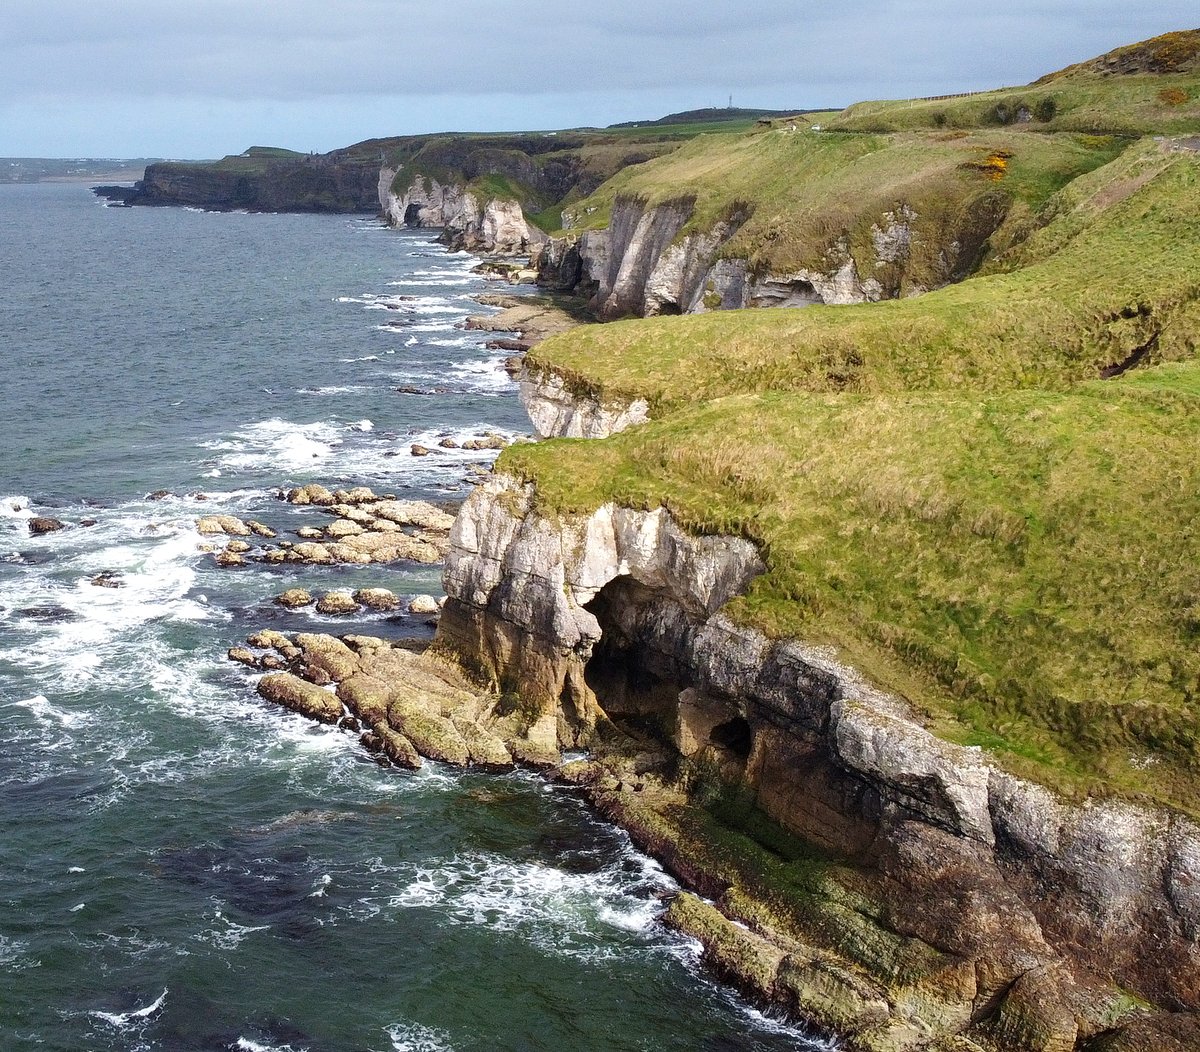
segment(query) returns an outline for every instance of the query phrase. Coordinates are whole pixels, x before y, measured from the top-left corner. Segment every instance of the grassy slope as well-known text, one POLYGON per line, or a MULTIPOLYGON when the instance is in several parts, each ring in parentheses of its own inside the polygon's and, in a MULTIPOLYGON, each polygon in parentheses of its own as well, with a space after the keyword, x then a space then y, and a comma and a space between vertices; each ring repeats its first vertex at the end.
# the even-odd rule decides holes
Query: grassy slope
MULTIPOLYGON (((730 611, 767 632, 830 642, 878 682, 909 697, 942 735, 989 748, 1015 769, 1069 791, 1109 791, 1166 801, 1194 812, 1200 760, 1200 382, 1200 155, 1146 138, 1098 169, 1068 151, 1114 149, 1093 141, 1037 135, 1025 127, 944 140, 947 149, 999 133, 1018 145, 1007 178, 1017 179, 1023 142, 1059 154, 1031 168, 1023 192, 1039 218, 977 277, 914 299, 851 307, 729 312, 592 326, 541 344, 528 358, 597 397, 649 397, 656 420, 603 442, 554 442, 506 450, 499 467, 538 482, 540 499, 548 510, 588 511, 607 499, 648 507, 663 503, 693 529, 746 535, 762 545, 770 569, 730 611), (1135 370, 1105 381, 1098 375, 1143 347, 1135 370)), ((831 188, 845 177, 845 200, 871 191, 856 165, 920 144, 907 161, 930 156, 932 134, 917 136, 775 136, 811 173, 826 165, 831 188)), ((703 140, 617 179, 600 193, 645 192, 649 175, 696 164, 695 179, 730 185, 771 139, 763 134, 724 142, 734 159, 701 172, 703 140)))
POLYGON ((1000 89, 963 98, 925 99, 858 103, 830 121, 828 126, 851 131, 894 131, 930 127, 972 128, 1013 122, 1023 110, 1024 119, 1043 129, 1129 135, 1193 133, 1200 124, 1200 29, 1170 33, 1118 49, 1051 74, 1025 87, 1000 89))
POLYGON ((994 91, 962 98, 865 102, 850 107, 827 124, 834 130, 881 132, 938 128, 976 128, 1002 124, 1002 115, 1014 115, 1022 106, 1035 115, 1041 107, 1053 104, 1053 116, 1046 121, 1034 117, 1027 126, 1041 130, 1123 135, 1158 134, 1176 135, 1194 130, 1200 121, 1200 73, 1182 73, 1173 75, 1133 74, 1116 81, 1110 76, 1083 72, 1068 79, 994 91), (1173 90, 1183 93, 1183 101, 1172 101, 1178 96, 1163 96, 1173 90))
POLYGON ((648 508, 662 503, 694 530, 746 535, 763 546, 769 570, 730 611, 769 633, 830 642, 877 680, 923 706, 943 735, 990 747, 1042 780, 1090 788, 1099 782, 1195 809, 1189 790, 1200 756, 1200 526, 1196 515, 1200 477, 1200 367, 1188 362, 1060 392, 1010 391, 983 396, 958 392, 899 392, 879 396, 791 393, 734 396, 699 405, 602 442, 558 441, 511 448, 499 468, 538 481, 539 500, 551 511, 588 511, 607 500, 648 508))
POLYGON ((883 214, 905 204, 916 212, 914 248, 929 255, 912 270, 931 285, 945 229, 962 226, 962 217, 974 207, 988 213, 1018 201, 1026 214, 1073 178, 1112 159, 1124 145, 1113 140, 1070 136, 1037 136, 1006 129, 965 134, 837 135, 791 130, 787 125, 733 138, 700 137, 666 157, 622 172, 574 209, 573 230, 607 226, 616 198, 637 197, 652 205, 683 197, 695 198, 695 212, 685 231, 706 230, 735 210, 749 206, 753 213, 720 254, 748 260, 754 269, 781 273, 803 268, 830 269, 829 256, 843 244, 857 260, 861 274, 870 274, 876 262, 870 232, 883 214), (1000 180, 974 166, 997 154, 1006 154, 1006 171, 1000 180))
POLYGON ((1055 220, 1012 253, 1021 268, 991 273, 911 299, 844 307, 815 307, 802 311, 750 311, 649 319, 589 328, 542 343, 529 355, 530 367, 556 370, 600 398, 647 397, 661 412, 670 406, 736 392, 790 389, 883 392, 920 388, 1057 386, 1094 377, 1105 367, 1120 362, 1159 332, 1149 360, 1175 360, 1195 353, 1200 284, 1200 158, 1189 152, 1171 152, 1149 140, 1074 183, 1050 204, 1055 220))

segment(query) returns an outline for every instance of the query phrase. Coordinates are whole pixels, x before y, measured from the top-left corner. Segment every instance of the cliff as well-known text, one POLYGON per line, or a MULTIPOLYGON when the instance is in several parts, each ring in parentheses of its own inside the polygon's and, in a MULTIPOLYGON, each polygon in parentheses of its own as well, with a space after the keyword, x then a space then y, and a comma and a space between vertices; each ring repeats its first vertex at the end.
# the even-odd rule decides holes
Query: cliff
POLYGON ((1199 901, 1193 879, 1200 856, 1200 826, 1171 812, 1113 801, 1070 806, 1042 787, 1004 771, 979 751, 938 740, 900 698, 875 690, 826 651, 797 641, 773 641, 726 618, 721 608, 765 568, 752 545, 738 538, 689 535, 661 508, 648 512, 607 504, 589 514, 545 515, 533 487, 501 474, 478 488, 465 504, 452 533, 439 646, 465 659, 501 689, 519 691, 531 725, 552 727, 561 747, 617 741, 623 728, 643 742, 635 773, 611 774, 603 764, 570 773, 603 809, 719 905, 717 911, 685 896, 667 918, 703 939, 711 963, 742 986, 836 1032, 854 1049, 918 1049, 960 1034, 956 1049, 1073 1049, 1102 1036, 1111 1048, 1135 1048, 1135 1037, 1176 1032, 1200 1036, 1196 1021, 1148 1013, 1149 1005, 1200 1009, 1199 901), (811 848, 806 883, 789 891, 790 907, 764 900, 765 890, 707 852, 694 822, 711 815, 681 785, 702 783, 709 776, 811 848), (661 727, 665 755, 648 758, 647 726, 661 727))
POLYGON ((132 188, 96 187, 96 193, 127 205, 183 205, 217 211, 376 213, 378 209, 377 194, 378 162, 335 155, 310 156, 257 148, 215 163, 160 162, 148 165, 143 176, 132 188))
POLYGON ((442 239, 450 249, 499 254, 527 254, 546 240, 546 235, 527 221, 520 203, 515 199, 491 196, 458 183, 442 184, 432 177, 415 176, 409 185, 397 188, 397 169, 383 168, 379 176, 379 206, 389 225, 396 227, 424 227, 442 229, 442 239))
POLYGON ((750 307, 840 305, 912 296, 962 280, 1027 235, 1048 195, 1082 173, 1113 159, 1121 145, 1066 136, 1019 136, 1006 130, 884 136, 831 135, 790 121, 741 135, 703 137, 664 157, 617 174, 591 196, 562 210, 563 225, 541 257, 540 284, 589 296, 591 308, 601 320, 750 307))

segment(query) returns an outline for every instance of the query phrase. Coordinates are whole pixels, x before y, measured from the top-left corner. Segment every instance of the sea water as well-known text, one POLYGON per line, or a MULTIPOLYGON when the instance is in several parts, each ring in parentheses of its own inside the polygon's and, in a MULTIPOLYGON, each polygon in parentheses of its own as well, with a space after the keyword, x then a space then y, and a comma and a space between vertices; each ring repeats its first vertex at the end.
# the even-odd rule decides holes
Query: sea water
POLYGON ((440 593, 437 567, 216 567, 194 526, 199 515, 230 512, 288 530, 322 520, 277 500, 278 489, 314 481, 438 501, 461 500, 470 466, 493 454, 439 448, 440 439, 528 431, 501 355, 461 324, 487 286, 468 255, 447 253, 427 232, 395 232, 365 217, 228 214, 106 207, 81 185, 0 186, 0 347, 3 369, 0 433, 0 1048, 7 1050, 620 1050, 767 1050, 814 1047, 797 1031, 765 1018, 702 973, 694 944, 664 930, 658 919, 675 883, 618 830, 595 819, 578 797, 531 774, 488 775, 427 764, 418 774, 378 768, 349 733, 316 725, 260 701, 250 672, 224 656, 257 627, 428 638, 422 619, 380 614, 347 620, 279 609, 270 599, 286 588, 387 587, 399 594, 440 593), (32 516, 58 517, 69 529, 33 537, 32 516), (414 458, 413 442, 438 452, 414 458))

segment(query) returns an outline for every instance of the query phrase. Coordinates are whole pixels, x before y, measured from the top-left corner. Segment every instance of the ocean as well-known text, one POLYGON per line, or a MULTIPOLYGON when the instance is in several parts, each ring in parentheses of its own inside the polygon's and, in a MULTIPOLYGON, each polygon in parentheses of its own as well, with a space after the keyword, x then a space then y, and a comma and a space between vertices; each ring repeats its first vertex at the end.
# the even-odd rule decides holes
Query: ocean
POLYGON ((470 470, 495 454, 439 448, 439 440, 529 431, 500 353, 460 325, 490 284, 474 272, 475 258, 446 252, 427 231, 393 231, 370 217, 218 214, 185 209, 109 208, 78 184, 0 186, 0 348, 4 370, 0 449, 0 1042, 2 1050, 226 1050, 292 1052, 527 1050, 772 1050, 822 1047, 754 1010, 700 969, 696 946, 657 923, 674 881, 619 830, 595 819, 575 793, 525 771, 501 776, 427 765, 417 774, 379 768, 350 735, 274 708, 254 694, 254 675, 224 656, 256 628, 430 638, 425 619, 394 613, 342 618, 280 609, 271 599, 286 588, 386 587, 401 595, 442 594, 437 566, 218 568, 195 527, 198 516, 227 512, 287 531, 312 520, 277 498, 279 489, 313 482, 449 503, 463 499, 470 470), (60 518, 69 528, 35 537, 28 527, 32 516, 60 518), (414 458, 413 442, 437 451, 414 458))

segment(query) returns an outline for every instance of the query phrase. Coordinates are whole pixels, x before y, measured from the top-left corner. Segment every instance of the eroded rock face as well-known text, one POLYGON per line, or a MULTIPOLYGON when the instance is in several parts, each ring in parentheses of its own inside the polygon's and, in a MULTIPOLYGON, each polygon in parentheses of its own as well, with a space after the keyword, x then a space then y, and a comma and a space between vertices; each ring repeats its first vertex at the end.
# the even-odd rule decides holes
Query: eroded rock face
POLYGON ((561 437, 604 438, 648 419, 649 405, 643 398, 628 403, 614 402, 606 404, 587 396, 571 391, 561 377, 553 373, 536 373, 526 369, 519 376, 519 397, 530 418, 538 438, 561 437))
POLYGON ((512 199, 490 198, 483 200, 475 193, 456 183, 443 184, 432 178, 418 176, 403 190, 392 189, 398 170, 383 168, 380 178, 380 204, 389 225, 396 227, 426 227, 443 229, 442 240, 453 249, 502 254, 524 254, 547 240, 543 232, 526 222, 520 203, 512 199))
MULTIPOLYGON (((588 516, 541 517, 534 509, 532 488, 496 475, 472 493, 455 523, 445 572, 446 602, 437 642, 504 689, 517 688, 541 727, 554 728, 559 746, 586 744, 612 720, 649 719, 674 728, 680 754, 711 763, 753 795, 759 807, 785 828, 844 859, 848 876, 827 886, 812 937, 824 950, 769 962, 772 997, 872 1048, 917 1049, 937 1034, 985 1034, 1001 1048, 1070 1048, 1110 1027, 1118 986, 1165 1007, 1200 1010, 1199 894, 1200 828, 1182 816, 1112 801, 1071 807, 1040 787, 999 770, 981 751, 943 742, 925 729, 901 700, 873 689, 831 654, 795 641, 772 641, 727 619, 719 609, 763 569, 753 545, 739 539, 688 536, 663 511, 641 512, 606 505, 588 516)), ((724 929, 714 953, 719 963, 741 955, 745 939, 724 929)), ((634 838, 656 852, 664 843, 651 824, 634 838)), ((752 988, 764 984, 761 959, 742 980, 752 988)), ((706 879, 681 861, 681 876, 706 879)))

